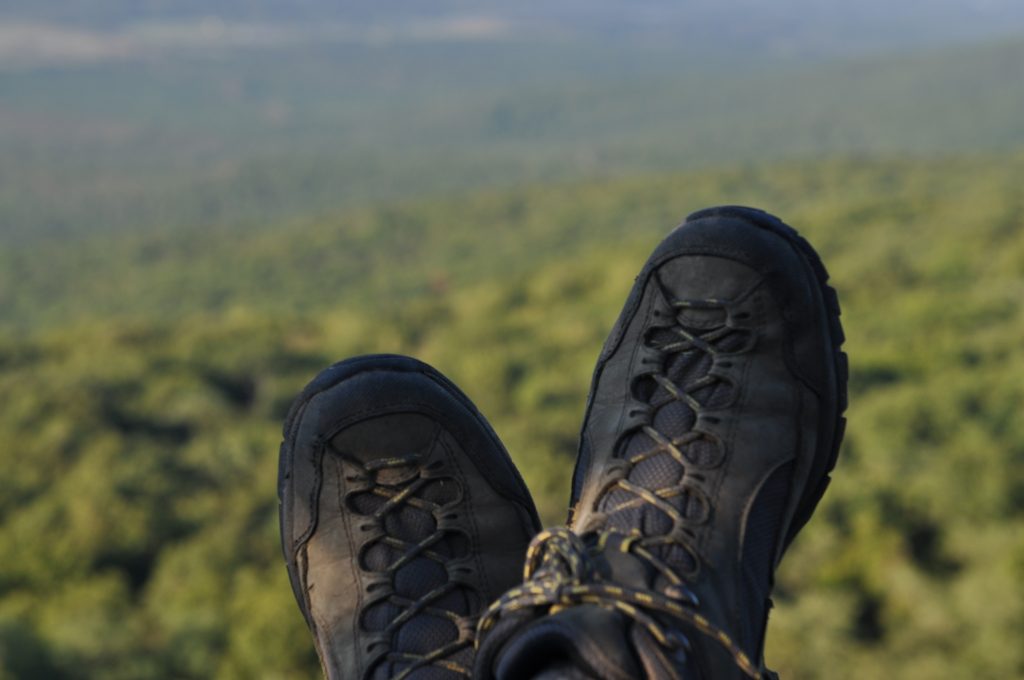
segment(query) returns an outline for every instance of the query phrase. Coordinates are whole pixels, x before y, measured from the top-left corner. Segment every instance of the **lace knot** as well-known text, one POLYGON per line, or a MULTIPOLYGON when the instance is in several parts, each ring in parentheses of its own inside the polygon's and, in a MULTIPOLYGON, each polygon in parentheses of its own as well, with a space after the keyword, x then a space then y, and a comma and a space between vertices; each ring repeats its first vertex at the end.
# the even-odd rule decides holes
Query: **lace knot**
MULTIPOLYGON (((646 630, 656 642, 671 651, 689 648, 689 642, 682 630, 695 630, 726 648, 739 668, 751 678, 761 679, 761 672, 731 637, 694 610, 699 604, 696 597, 679 579, 663 593, 630 587, 605 578, 597 567, 595 557, 607 550, 627 552, 644 561, 657 560, 640 543, 640 537, 608 532, 584 539, 566 528, 559 527, 541 532, 532 540, 527 557, 524 584, 507 592, 482 615, 477 630, 477 641, 492 628, 503 615, 533 609, 537 615, 550 615, 574 606, 593 605, 618 611, 646 630)), ((664 565, 654 564, 659 570, 664 565)))

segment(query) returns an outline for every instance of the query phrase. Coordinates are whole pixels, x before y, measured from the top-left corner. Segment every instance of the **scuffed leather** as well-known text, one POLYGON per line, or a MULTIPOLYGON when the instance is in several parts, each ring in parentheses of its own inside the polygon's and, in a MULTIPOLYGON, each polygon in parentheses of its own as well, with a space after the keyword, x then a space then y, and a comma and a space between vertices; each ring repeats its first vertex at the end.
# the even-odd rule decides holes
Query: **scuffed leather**
MULTIPOLYGON (((774 559, 781 559, 789 526, 809 484, 819 477, 836 435, 836 382, 834 354, 821 292, 806 262, 787 239, 728 213, 708 212, 677 229, 657 248, 641 272, 616 325, 603 347, 594 375, 581 436, 581 454, 574 474, 572 528, 581 532, 593 524, 594 505, 607 470, 616 465, 615 446, 622 433, 636 426, 628 412, 636 403, 631 394, 631 384, 643 372, 644 336, 654 322, 653 312, 664 304, 654 281, 655 272, 678 299, 727 299, 728 324, 750 331, 754 337, 750 351, 730 356, 727 367, 716 361, 711 370, 735 385, 735 399, 726 407, 700 412, 695 428, 717 439, 724 448, 724 461, 712 470, 701 470, 701 487, 709 496, 712 518, 699 527, 694 546, 702 564, 692 587, 700 599, 700 611, 716 626, 729 632, 753 659, 761 658, 764 621, 750 621, 743 607, 745 585, 741 573, 742 547, 750 509, 764 481, 779 467, 793 462, 792 483, 774 559)), ((695 656, 705 678, 743 678, 730 656, 714 645, 700 644, 695 656)))
POLYGON ((372 357, 344 362, 324 372, 300 397, 289 418, 281 456, 282 542, 295 594, 313 633, 327 678, 361 679, 381 653, 373 644, 381 639, 360 627, 359 615, 375 584, 385 583, 387 578, 360 568, 359 552, 377 536, 367 522, 346 508, 345 497, 353 464, 421 451, 428 454, 422 465, 436 464, 461 487, 462 497, 452 511, 458 519, 442 521, 441 527, 462 532, 471 544, 467 556, 445 564, 450 578, 466 583, 480 594, 479 609, 521 580, 522 559, 529 540, 539 528, 539 519, 524 484, 494 433, 463 395, 439 374, 420 362, 402 357, 372 357))

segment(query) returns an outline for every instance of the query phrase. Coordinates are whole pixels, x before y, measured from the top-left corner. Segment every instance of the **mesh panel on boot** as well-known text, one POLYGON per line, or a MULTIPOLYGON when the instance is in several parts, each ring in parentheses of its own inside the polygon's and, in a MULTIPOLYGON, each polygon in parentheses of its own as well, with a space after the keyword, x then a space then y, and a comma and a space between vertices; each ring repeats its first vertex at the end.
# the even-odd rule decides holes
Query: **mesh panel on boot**
POLYGON ((432 559, 422 558, 415 558, 395 571, 394 576, 394 590, 396 595, 414 600, 426 593, 431 591, 445 584, 448 579, 446 567, 432 559))
MULTIPOLYGON (((467 615, 481 603, 470 587, 449 584, 448 564, 450 560, 467 556, 470 544, 469 538, 461 531, 443 531, 438 535, 438 517, 463 497, 461 487, 455 479, 441 477, 420 482, 419 468, 403 466, 399 469, 377 472, 374 489, 350 494, 345 500, 347 507, 355 513, 377 519, 385 535, 365 547, 360 555, 359 564, 365 571, 390 577, 392 588, 389 594, 363 608, 360 619, 361 628, 370 632, 390 632, 392 656, 386 657, 371 671, 370 678, 388 678, 406 669, 410 662, 399 657, 403 654, 424 656, 456 641, 460 635, 454 617, 467 615), (425 604, 425 608, 397 626, 395 621, 410 609, 425 604), (414 493, 405 495, 411 484, 418 484, 414 493), (415 474, 409 474, 410 468, 415 468, 415 474)), ((432 666, 414 671, 409 677, 421 680, 444 680, 461 676, 443 668, 432 666)), ((472 650, 462 650, 467 655, 466 664, 471 660, 472 650)))
POLYGON ((394 639, 395 647, 405 652, 424 655, 446 644, 458 635, 457 627, 448 619, 426 614, 420 614, 412 619, 399 630, 394 639))
MULTIPOLYGON (((712 354, 690 344, 684 333, 712 338, 708 341, 720 354, 738 351, 748 344, 749 334, 741 329, 724 332, 716 325, 725 322, 723 310, 686 310, 683 314, 696 325, 679 333, 679 327, 653 328, 646 333, 645 342, 651 346, 664 348, 665 356, 661 374, 704 409, 722 408, 728 405, 734 397, 734 386, 726 380, 716 379, 704 384, 715 362, 712 354)), ((650 426, 668 440, 675 442, 686 461, 693 468, 712 467, 720 463, 723 455, 720 443, 711 435, 693 432, 698 415, 682 395, 678 397, 652 376, 643 376, 633 384, 632 393, 635 398, 650 405, 650 426)), ((628 482, 658 494, 685 518, 701 521, 696 515, 705 511, 703 504, 685 489, 680 489, 689 470, 666 450, 654 451, 659 445, 652 436, 640 428, 627 435, 619 444, 618 455, 634 463, 626 476, 628 482)), ((608 526, 626 533, 637 530, 649 536, 663 535, 672 530, 672 518, 655 505, 622 488, 613 488, 599 501, 598 509, 608 514, 608 526)), ((695 567, 692 556, 686 549, 671 544, 657 547, 662 558, 678 563, 687 571, 695 567)))
POLYGON ((657 409, 652 423, 655 429, 665 433, 678 432, 685 432, 692 428, 696 420, 694 412, 680 401, 674 399, 657 409))
POLYGON ((435 531, 437 524, 432 514, 409 506, 404 504, 397 511, 389 512, 384 519, 385 532, 391 537, 412 543, 418 542, 435 531))

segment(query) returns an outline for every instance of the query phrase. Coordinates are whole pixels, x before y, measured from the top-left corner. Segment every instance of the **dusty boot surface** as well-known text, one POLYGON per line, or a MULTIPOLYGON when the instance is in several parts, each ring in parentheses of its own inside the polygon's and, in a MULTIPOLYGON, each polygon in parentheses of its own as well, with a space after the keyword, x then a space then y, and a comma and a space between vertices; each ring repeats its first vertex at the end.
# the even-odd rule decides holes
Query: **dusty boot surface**
POLYGON ((538 518, 528 491, 498 438, 470 401, 454 385, 429 366, 408 357, 377 355, 346 360, 322 372, 297 398, 286 420, 280 460, 279 487, 282 545, 293 590, 312 633, 326 677, 348 680, 398 678, 437 680, 468 679, 473 662, 475 631, 479 614, 496 597, 521 580, 522 560, 530 538, 538 531, 538 518))
POLYGON ((807 242, 775 217, 750 208, 724 207, 694 213, 658 246, 641 272, 597 363, 587 406, 572 491, 570 529, 542 534, 531 548, 525 586, 506 595, 483 620, 484 642, 476 668, 481 677, 502 677, 531 655, 517 640, 526 633, 534 636, 537 650, 547 647, 559 662, 586 657, 580 668, 595 678, 619 663, 634 677, 742 678, 767 676, 761 655, 774 571, 787 546, 810 517, 828 483, 843 433, 847 373, 838 303, 820 259, 807 242), (551 643, 559 634, 536 635, 544 620, 564 618, 574 610, 588 612, 588 620, 628 647, 631 656, 623 662, 583 651, 582 642, 551 643))

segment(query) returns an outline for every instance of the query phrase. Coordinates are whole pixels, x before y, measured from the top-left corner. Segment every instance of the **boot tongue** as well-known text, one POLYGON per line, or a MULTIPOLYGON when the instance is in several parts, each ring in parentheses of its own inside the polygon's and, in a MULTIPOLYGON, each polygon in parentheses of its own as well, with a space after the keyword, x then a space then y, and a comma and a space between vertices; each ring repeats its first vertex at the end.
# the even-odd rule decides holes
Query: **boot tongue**
POLYGON ((567 667, 573 668, 576 674, 567 677, 616 680, 643 677, 642 669, 632 650, 630 635, 630 622, 620 613, 592 605, 571 608, 537 620, 517 634, 500 652, 495 667, 495 677, 499 679, 547 677, 544 673, 550 674, 567 667))

